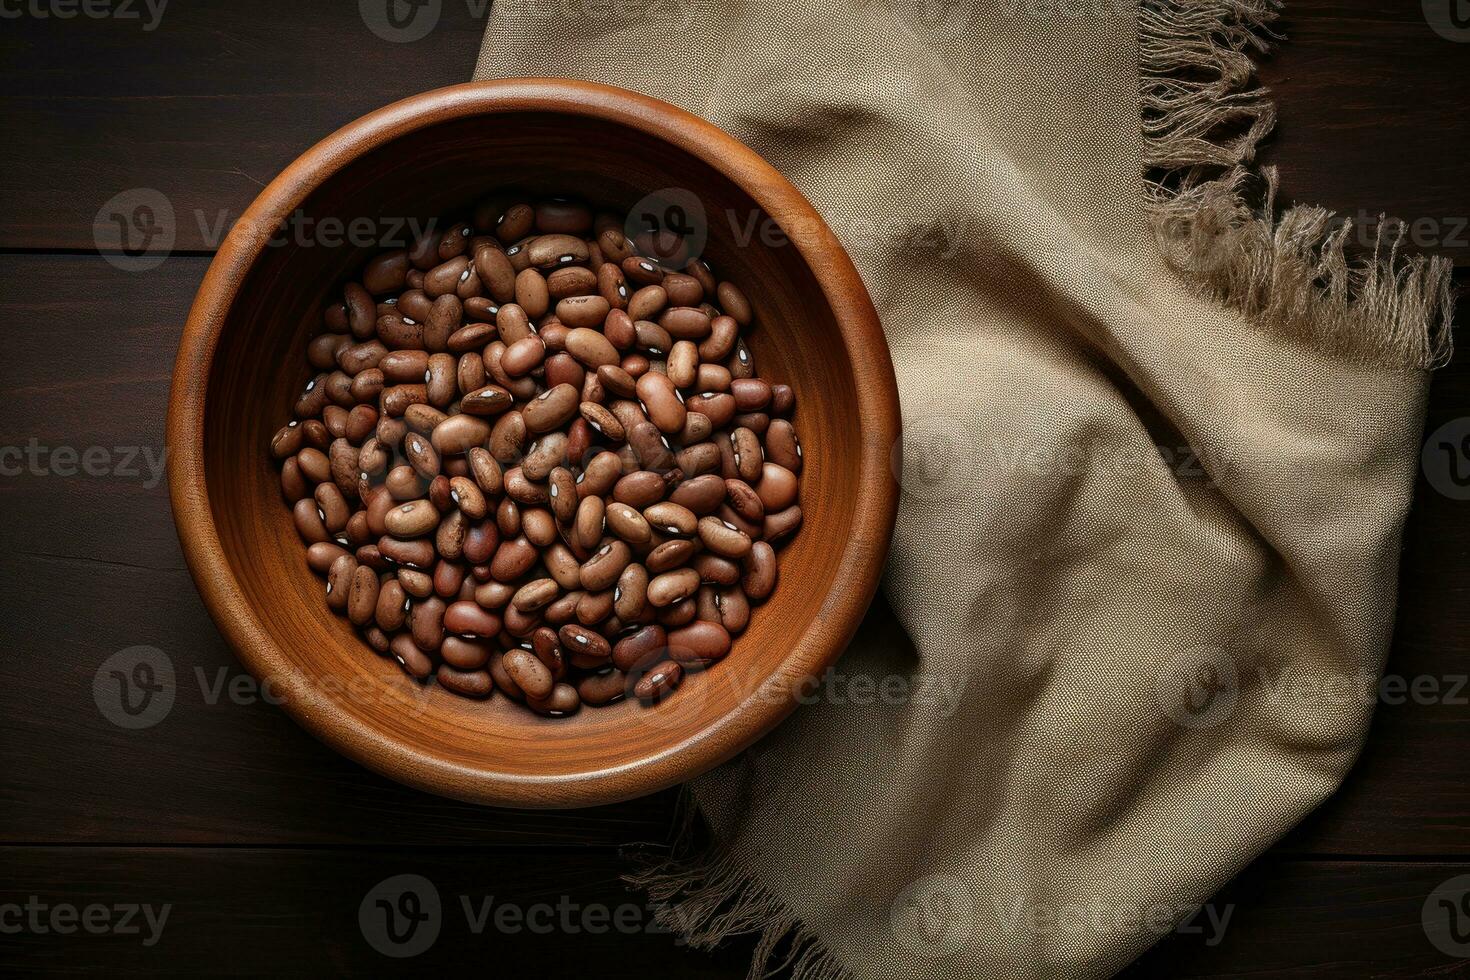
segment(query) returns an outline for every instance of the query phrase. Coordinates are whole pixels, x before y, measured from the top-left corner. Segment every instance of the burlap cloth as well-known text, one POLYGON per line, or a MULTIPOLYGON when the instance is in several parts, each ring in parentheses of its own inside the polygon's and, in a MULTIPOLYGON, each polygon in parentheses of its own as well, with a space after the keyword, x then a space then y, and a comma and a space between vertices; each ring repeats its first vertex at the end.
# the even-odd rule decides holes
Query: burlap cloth
MULTIPOLYGON (((1259 0, 1147 0, 884 0, 495 0, 477 75, 561 75, 598 80, 658 96, 708 118, 761 153, 809 197, 853 254, 884 323, 897 369, 905 423, 903 496, 881 607, 809 705, 738 760, 694 783, 693 796, 717 843, 643 876, 674 926, 696 944, 751 931, 761 936, 752 975, 789 961, 792 976, 814 978, 1096 977, 1120 970, 1333 791, 1354 760, 1373 707, 1360 682, 1378 672, 1393 622, 1400 527, 1409 503, 1429 367, 1448 354, 1449 270, 1395 256, 1385 241, 1358 266, 1343 258, 1350 229, 1317 209, 1274 210, 1267 198, 1272 180, 1251 170, 1252 149, 1273 121, 1270 102, 1251 86, 1249 57, 1273 11, 1259 0)), ((1188 918, 1210 938, 1226 908, 1188 918)))

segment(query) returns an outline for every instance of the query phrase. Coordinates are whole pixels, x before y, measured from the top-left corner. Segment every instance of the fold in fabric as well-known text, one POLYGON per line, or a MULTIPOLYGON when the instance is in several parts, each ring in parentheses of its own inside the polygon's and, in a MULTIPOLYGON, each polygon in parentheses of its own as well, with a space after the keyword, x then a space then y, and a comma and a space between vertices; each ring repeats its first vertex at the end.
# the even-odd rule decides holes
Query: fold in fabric
POLYGON ((1205 930, 1227 928, 1229 910, 1200 905, 1336 787, 1360 748, 1372 701, 1332 693, 1379 670, 1392 625, 1400 529, 1410 497, 1428 368, 1448 353, 1448 282, 1444 266, 1397 257, 1391 243, 1354 265, 1341 224, 1313 208, 1274 214, 1250 155, 1272 121, 1267 98, 1250 88, 1249 53, 1262 42, 1273 8, 1261 2, 1012 2, 590 3, 504 0, 493 7, 477 76, 566 75, 642 90, 706 117, 761 153, 808 196, 852 253, 883 320, 895 362, 905 422, 902 501, 883 592, 858 640, 792 719, 739 758, 693 783, 691 797, 714 840, 642 875, 669 923, 697 946, 755 933, 754 977, 780 966, 799 979, 1109 976, 1185 919, 1205 930))

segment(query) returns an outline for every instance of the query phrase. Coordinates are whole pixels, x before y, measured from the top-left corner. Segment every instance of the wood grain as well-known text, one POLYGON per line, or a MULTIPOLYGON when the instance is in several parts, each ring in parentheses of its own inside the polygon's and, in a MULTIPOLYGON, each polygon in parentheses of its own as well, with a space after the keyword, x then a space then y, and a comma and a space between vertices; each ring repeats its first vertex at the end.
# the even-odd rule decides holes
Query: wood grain
MULTIPOLYGON (((196 910, 167 961, 113 940, 0 939, 7 972, 80 971, 103 962, 124 975, 157 968, 193 975, 225 948, 236 963, 278 969, 270 942, 331 970, 380 970, 388 961, 316 937, 334 880, 364 867, 387 874, 426 866, 396 851, 377 865, 371 855, 394 841, 454 846, 453 860, 475 870, 475 883, 520 893, 546 872, 537 857, 547 845, 605 845, 660 836, 670 819, 670 795, 592 811, 524 813, 470 807, 407 790, 336 756, 270 705, 207 705, 192 672, 240 671, 188 584, 162 488, 133 479, 49 476, 0 477, 0 594, 5 595, 0 666, 0 839, 11 841, 294 845, 297 849, 4 848, 0 858, 12 891, 144 901, 157 892, 190 899, 196 910), (91 700, 90 680, 102 658, 129 642, 165 648, 195 686, 163 724, 139 734, 104 724, 91 700), (355 842, 364 850, 312 850, 307 845, 355 842), (289 872, 278 856, 299 857, 304 873, 289 872)), ((446 0, 438 29, 423 42, 393 45, 366 31, 354 5, 198 0, 171 6, 157 32, 104 21, 5 21, 0 47, 7 139, 0 143, 0 250, 93 250, 92 218, 109 197, 132 188, 159 188, 176 207, 176 249, 213 251, 221 216, 228 222, 301 150, 357 115, 408 94, 468 77, 483 24, 466 5, 446 0)), ((1168 977, 1343 977, 1453 974, 1416 928, 1418 904, 1438 880, 1470 869, 1428 859, 1467 855, 1470 711, 1443 703, 1381 706, 1362 758, 1341 790, 1281 846, 1298 860, 1263 859, 1226 893, 1238 904, 1233 927, 1218 948, 1184 936, 1167 940, 1133 975, 1168 977), (1361 860, 1409 855, 1414 863, 1361 860)), ((1470 117, 1460 108, 1470 49, 1428 32, 1415 4, 1291 0, 1283 26, 1291 40, 1261 67, 1282 120, 1262 157, 1281 168, 1286 198, 1341 209, 1447 221, 1470 211, 1470 117)), ((148 274, 124 275, 93 256, 0 255, 0 307, 7 311, 6 355, 0 359, 0 445, 160 446, 169 364, 205 260, 176 257, 148 274)), ((1405 537, 1400 615, 1387 670, 1408 677, 1455 678, 1470 664, 1470 505, 1437 495, 1421 480, 1405 537)), ((670 975, 743 976, 743 946, 721 962, 673 959, 669 937, 643 937, 616 947, 580 935, 515 949, 572 974, 631 975, 646 960, 670 975)), ((553 871, 554 886, 584 901, 619 895, 613 852, 593 846, 564 859, 586 873, 553 871)), ((1470 371, 1463 356, 1433 379, 1428 428, 1470 414, 1470 371)), ((503 947, 460 943, 435 965, 481 964, 503 947)), ((1429 246, 1466 266, 1465 248, 1441 241, 1429 246)))
POLYGON ((855 632, 877 588, 896 515, 898 488, 893 459, 900 432, 896 381, 877 315, 853 264, 811 205, 763 159, 705 121, 665 103, 612 87, 565 80, 519 79, 458 85, 406 100, 359 120, 308 151, 263 192, 210 266, 184 328, 169 401, 167 435, 170 495, 186 558, 210 614, 253 675, 278 685, 286 712, 342 753, 401 782, 462 800, 529 807, 585 806, 637 797, 687 781, 735 755, 797 708, 799 686, 834 663, 855 632), (632 700, 562 718, 534 718, 502 697, 478 704, 412 681, 325 607, 321 583, 307 568, 265 448, 310 376, 301 354, 344 278, 371 254, 369 247, 333 248, 314 241, 275 243, 277 225, 293 213, 347 227, 374 216, 435 217, 507 188, 579 196, 602 208, 625 211, 656 187, 692 192, 707 213, 704 257, 729 280, 748 285, 757 324, 782 324, 782 332, 752 330, 748 342, 765 378, 792 386, 806 455, 802 478, 804 525, 780 553, 781 578, 801 587, 776 589, 720 664, 685 679, 677 696, 651 708, 632 700), (789 245, 769 248, 739 236, 752 223, 786 229, 789 245))
POLYGON ((147 32, 136 22, 100 19, 7 18, 0 34, 0 88, 5 94, 8 139, 0 142, 0 247, 94 249, 93 217, 110 197, 139 188, 157 189, 173 203, 178 250, 214 250, 221 243, 215 229, 239 219, 259 191, 296 156, 332 131, 365 113, 412 94, 469 78, 483 29, 483 4, 446 0, 435 32, 419 42, 397 44, 378 37, 365 25, 356 2, 302 4, 293 0, 193 0, 169 4, 157 28, 147 32))
POLYGON ((44 903, 43 929, 0 930, 0 958, 7 976, 51 976, 93 971, 105 962, 108 976, 199 976, 209 973, 251 976, 445 975, 475 969, 497 977, 604 978, 692 977, 737 980, 746 976, 749 946, 743 942, 712 955, 683 947, 655 921, 646 896, 629 891, 619 879, 623 870, 616 853, 571 850, 405 849, 390 847, 321 850, 176 848, 0 848, 6 873, 0 887, 0 917, 11 902, 21 907, 44 903), (424 951, 410 957, 389 957, 368 942, 369 932, 387 949, 385 910, 363 902, 378 884, 397 875, 418 875, 418 894, 429 896, 426 880, 439 901, 438 934, 424 951), (141 912, 133 923, 141 932, 60 933, 49 928, 55 906, 149 905, 163 928, 151 928, 141 912))
MULTIPOLYGON (((1424 905, 1440 884, 1470 872, 1470 865, 1444 862, 1296 861, 1266 859, 1254 866, 1209 902, 1209 909, 1224 925, 1223 931, 1212 928, 1209 913, 1191 918, 1187 928, 1201 931, 1169 935, 1121 977, 1130 978, 1230 978, 1260 980, 1360 980, 1371 977, 1462 977, 1468 961, 1433 946, 1424 927, 1424 905)), ((1463 931, 1470 923, 1462 914, 1458 925, 1463 931)))
POLYGON ((662 837, 673 805, 669 793, 589 811, 538 814, 485 809, 411 791, 345 760, 303 732, 253 684, 210 620, 187 573, 169 511, 167 489, 136 459, 137 476, 122 472, 124 449, 161 453, 169 374, 177 336, 207 261, 179 257, 144 275, 122 272, 96 256, 0 255, 0 304, 10 315, 6 357, 0 359, 0 446, 105 447, 115 470, 95 476, 54 469, 45 455, 39 472, 0 477, 0 594, 5 595, 4 655, 0 665, 0 839, 14 841, 278 843, 357 842, 607 844, 662 837), (107 656, 134 645, 157 646, 176 669, 177 697, 167 717, 153 728, 133 732, 108 723, 93 700, 92 679, 107 656))
POLYGON ((1419 2, 1380 3, 1369 0, 1289 0, 1278 28, 1287 40, 1260 65, 1259 79, 1273 91, 1278 110, 1277 135, 1263 146, 1262 161, 1280 167, 1284 200, 1324 206, 1374 225, 1380 212, 1404 221, 1421 251, 1450 256, 1458 266, 1470 265, 1470 116, 1464 110, 1464 80, 1470 76, 1470 44, 1441 37, 1430 28, 1419 2))
MULTIPOLYGON (((479 4, 445 0, 435 30, 412 44, 384 41, 366 27, 354 2, 303 5, 287 0, 195 0, 170 5, 156 31, 106 20, 8 20, 0 34, 0 89, 5 95, 10 138, 0 142, 0 248, 94 249, 92 219, 111 196, 138 188, 156 188, 173 203, 179 250, 217 249, 221 219, 237 220, 260 189, 305 148, 365 112, 420 91, 461 81, 471 75, 484 24, 479 4)), ((1384 4, 1368 0, 1292 0, 1280 27, 1289 40, 1261 65, 1261 79, 1277 94, 1279 134, 1263 148, 1263 160, 1281 167, 1285 197, 1345 211, 1438 221, 1426 243, 1463 266, 1470 260, 1470 233, 1452 235, 1452 225, 1470 212, 1470 117, 1462 111, 1462 80, 1470 74, 1470 46, 1442 39, 1430 30, 1417 3, 1384 4)))
MULTIPOLYGON (((492 813, 406 791, 334 755, 265 702, 238 704, 216 688, 222 677, 235 684, 244 673, 206 615, 185 571, 162 483, 151 487, 143 458, 136 475, 0 477, 0 588, 25 615, 8 622, 0 693, 0 756, 11 779, 1 788, 0 837, 14 841, 229 842, 407 840, 598 842, 657 837, 668 823, 668 796, 582 814, 492 813), (103 724, 90 692, 91 677, 105 656, 135 643, 157 646, 174 659, 184 684, 168 722, 140 734, 103 724), (245 781, 180 780, 177 769, 205 772, 237 765, 253 774, 245 781), (177 758, 178 768, 146 764, 147 758, 177 758)), ((138 447, 161 453, 167 374, 179 327, 207 261, 176 257, 146 276, 125 273, 92 256, 0 256, 0 305, 13 315, 0 382, 14 396, 0 400, 0 445, 138 447)), ((1436 679, 1446 696, 1440 703, 1381 705, 1364 755, 1341 791, 1285 843, 1294 854, 1470 854, 1470 710, 1445 700, 1470 661, 1470 523, 1463 519, 1465 504, 1437 494, 1421 477, 1405 536, 1401 608, 1388 673, 1436 679)), ((1470 361, 1461 358, 1433 379, 1427 428, 1464 415, 1470 402, 1470 361)))
MULTIPOLYGON (((4 847, 0 905, 44 904, 46 932, 0 933, 0 951, 9 977, 79 973, 106 962, 109 976, 197 976, 209 965, 239 975, 365 975, 397 970, 438 974, 493 960, 497 976, 646 978, 657 977, 743 978, 752 941, 742 938, 713 954, 683 948, 655 923, 645 895, 628 891, 618 879, 625 866, 609 851, 387 848, 288 849, 4 847), (374 906, 360 919, 365 898, 383 881, 399 875, 415 875, 431 884, 440 904, 439 931, 429 948, 409 958, 389 959, 369 942, 384 911, 374 906), (161 931, 150 930, 140 914, 141 934, 59 934, 48 927, 51 908, 124 903, 153 906, 156 921, 170 905, 161 931)), ((1465 966, 1430 943, 1421 921, 1425 902, 1440 884, 1470 871, 1470 864, 1267 860, 1250 870, 1122 975, 1129 978, 1238 978, 1361 980, 1365 977, 1456 976, 1465 966)))

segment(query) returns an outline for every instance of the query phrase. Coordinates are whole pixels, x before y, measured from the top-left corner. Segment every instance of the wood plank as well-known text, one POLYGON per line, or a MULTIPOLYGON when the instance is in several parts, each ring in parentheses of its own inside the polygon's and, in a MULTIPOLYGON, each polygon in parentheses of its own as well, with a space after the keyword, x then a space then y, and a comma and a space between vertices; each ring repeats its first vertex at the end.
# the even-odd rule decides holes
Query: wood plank
POLYGON ((0 793, 0 840, 34 842, 351 842, 496 843, 505 845, 604 844, 665 837, 676 798, 672 792, 590 810, 543 812, 488 809, 423 794, 378 776, 334 753, 297 726, 242 669, 206 614, 187 574, 87 561, 0 562, 0 587, 26 615, 22 623, 5 630, 7 655, 0 666, 0 766, 7 775, 0 793), (158 648, 174 665, 177 693, 166 718, 147 730, 129 730, 110 723, 93 699, 93 682, 108 655, 139 644, 158 648))
MULTIPOLYGON (((11 138, 0 144, 0 248, 95 248, 92 219, 113 195, 150 187, 167 197, 175 213, 176 250, 213 250, 223 223, 238 217, 262 185, 305 149, 357 115, 419 91, 466 80, 472 72, 484 21, 479 0, 445 0, 434 32, 412 44, 387 42, 367 28, 354 2, 303 5, 288 0, 197 0, 169 5, 156 31, 128 21, 35 19, 9 20, 0 36, 0 84, 11 138)), ((1276 91, 1282 124, 1263 157, 1283 170, 1286 194, 1353 213, 1387 211, 1407 220, 1429 220, 1426 244, 1464 264, 1470 260, 1470 230, 1457 231, 1470 178, 1470 116, 1461 111, 1461 82, 1470 72, 1470 45, 1450 42, 1430 31, 1417 4, 1384 5, 1371 0, 1293 0, 1283 27, 1292 40, 1262 66, 1262 79, 1276 91)))
POLYGON ((0 306, 9 311, 6 354, 0 361, 0 447, 73 447, 82 457, 91 446, 107 450, 110 472, 96 477, 38 454, 39 471, 0 477, 0 593, 7 596, 0 675, 0 840, 30 842, 316 842, 349 841, 549 843, 605 843, 663 836, 675 797, 666 793, 614 807, 559 813, 499 811, 443 800, 394 784, 338 756, 302 731, 249 680, 207 615, 188 575, 173 527, 166 489, 137 458, 138 475, 116 473, 132 447, 159 453, 176 338, 207 260, 175 257, 150 274, 126 274, 97 257, 0 255, 0 306), (136 644, 162 649, 176 667, 177 695, 168 716, 153 728, 130 731, 107 722, 93 698, 93 678, 108 655, 136 644))
MULTIPOLYGON (((28 615, 10 618, 3 629, 9 656, 0 659, 0 756, 10 777, 0 791, 0 840, 165 843, 389 841, 613 842, 662 834, 672 802, 668 794, 606 810, 545 815, 489 812, 424 796, 367 773, 318 744, 269 703, 237 703, 219 690, 244 674, 207 617, 183 564, 162 483, 152 485, 144 462, 136 476, 34 475, 0 478, 0 589, 28 615), (106 724, 91 697, 91 681, 101 662, 114 651, 139 644, 162 648, 177 666, 180 693, 166 722, 143 732, 106 724)), ((105 447, 116 467, 126 446, 161 452, 168 377, 179 329, 207 259, 174 257, 149 274, 124 273, 98 257, 0 255, 0 305, 12 312, 6 357, 0 360, 0 446, 105 447)), ((1411 700, 1381 708, 1368 748, 1346 785, 1286 846, 1299 854, 1470 854, 1470 709, 1461 703, 1418 704, 1411 700)), ((1403 603, 1389 673, 1437 679, 1445 691, 1470 663, 1470 526, 1465 503, 1438 494, 1422 479, 1403 558, 1403 603)), ((1433 380, 1429 427, 1470 413, 1470 358, 1463 357, 1433 380)))
MULTIPOLYGON (((606 844, 661 836, 672 806, 669 794, 605 810, 535 814, 486 810, 427 797, 367 773, 315 743, 273 706, 212 697, 213 684, 242 674, 200 605, 179 554, 162 485, 152 482, 145 450, 161 451, 166 388, 177 332, 206 262, 178 257, 146 275, 126 275, 93 258, 0 255, 0 305, 12 314, 0 371, 0 446, 104 447, 108 475, 50 473, 0 477, 0 588, 9 598, 0 671, 0 840, 20 842, 283 844, 301 847, 122 848, 98 846, 0 848, 0 902, 174 902, 164 942, 145 948, 136 936, 0 935, 6 973, 197 973, 208 963, 238 972, 375 971, 394 965, 367 944, 356 916, 366 890, 392 874, 417 873, 434 880, 449 913, 436 946, 404 965, 441 970, 490 957, 509 975, 584 976, 590 963, 604 976, 744 976, 748 942, 709 958, 650 930, 473 932, 457 904, 461 894, 522 908, 565 900, 579 910, 642 906, 616 881, 622 866, 606 844), (91 699, 92 676, 107 653, 140 642, 162 647, 180 668, 181 694, 166 722, 134 733, 104 723, 91 699), (128 449, 138 475, 118 472, 128 449)), ((0 31, 0 77, 11 138, 0 145, 0 249, 93 249, 92 219, 108 197, 135 188, 158 188, 175 208, 175 250, 209 250, 264 182, 309 145, 349 119, 404 95, 469 77, 483 24, 473 5, 446 0, 437 30, 419 43, 391 44, 366 30, 354 5, 199 0, 170 6, 156 32, 126 22, 22 19, 0 31)), ((1470 718, 1464 704, 1444 700, 1470 661, 1470 505, 1438 494, 1422 476, 1405 538, 1401 608, 1388 673, 1438 685, 1431 702, 1381 705, 1364 756, 1340 792, 1277 850, 1278 854, 1420 855, 1409 863, 1263 859, 1211 903, 1233 917, 1218 948, 1201 935, 1172 936, 1126 974, 1141 977, 1362 977, 1452 973, 1465 968, 1426 939, 1419 917, 1430 891, 1470 867, 1431 859, 1470 855, 1470 718)), ((1461 216, 1470 164, 1470 119, 1460 109, 1470 47, 1436 37, 1411 3, 1392 9, 1368 1, 1292 0, 1283 26, 1293 39, 1260 73, 1276 92, 1282 122, 1263 159, 1281 166, 1289 199, 1424 220, 1427 247, 1470 265, 1461 216)), ((1464 356, 1434 379, 1427 431, 1470 414, 1470 372, 1464 356)))
MULTIPOLYGON (((618 877, 626 868, 613 851, 499 851, 476 848, 299 850, 265 849, 130 849, 65 847, 0 849, 6 873, 0 887, 0 916, 7 902, 21 906, 4 925, 14 924, 28 902, 45 903, 38 928, 0 929, 0 956, 7 976, 63 975, 106 970, 108 976, 198 976, 209 971, 244 976, 319 976, 376 975, 397 969, 430 975, 462 971, 467 964, 490 964, 490 975, 510 977, 583 978, 594 966, 596 977, 639 979, 654 976, 745 977, 748 951, 738 946, 713 955, 689 950, 655 924, 645 896, 627 891, 618 877), (394 953, 413 952, 414 945, 395 946, 387 939, 385 911, 367 898, 380 883, 400 875, 419 876, 412 884, 429 909, 431 888, 440 913, 410 934, 407 918, 400 919, 404 937, 422 937, 426 948, 410 957, 384 955, 369 940, 394 953), (57 933, 49 922, 55 908, 124 904, 150 906, 162 929, 150 928, 144 912, 135 917, 140 933, 57 933)), ((382 894, 396 900, 402 892, 392 883, 382 894)))
POLYGON ((1458 266, 1470 265, 1470 214, 1464 190, 1470 183, 1470 115, 1464 111, 1464 81, 1470 73, 1470 31, 1460 30, 1457 41, 1436 33, 1425 16, 1426 3, 1387 4, 1370 0, 1289 0, 1279 27, 1288 40, 1261 65, 1260 78, 1275 94, 1279 120, 1275 138, 1263 148, 1263 161, 1280 166, 1284 198, 1324 206, 1355 217, 1387 213, 1404 221, 1425 250, 1451 256, 1458 266))
MULTIPOLYGON (((1470 865, 1459 863, 1332 862, 1265 860, 1256 864, 1206 905, 1226 925, 1222 930, 1212 929, 1208 915, 1195 918, 1202 931, 1170 935, 1121 976, 1127 978, 1250 978, 1256 980, 1359 980, 1366 977, 1459 976, 1470 964, 1470 943, 1437 948, 1425 928, 1425 904, 1444 884, 1470 872, 1470 865)), ((1449 914, 1435 903, 1428 921, 1442 942, 1448 939, 1449 914)), ((1463 898, 1470 885, 1469 876, 1438 897, 1463 898)), ((1462 932, 1470 927, 1470 919, 1461 912, 1456 924, 1462 932)))
POLYGON ((470 79, 483 30, 486 0, 445 0, 434 32, 412 44, 387 41, 370 31, 355 2, 302 4, 293 0, 194 0, 168 4, 155 29, 145 31, 142 20, 9 18, 0 34, 0 81, 9 138, 0 143, 0 247, 94 249, 93 218, 112 196, 141 188, 155 189, 172 202, 179 250, 214 249, 221 217, 236 220, 262 187, 289 162, 335 129, 369 111, 415 93, 470 79))
MULTIPOLYGON (((627 891, 618 878, 627 867, 613 850, 504 851, 480 848, 190 848, 6 847, 0 853, 7 872, 0 884, 0 914, 21 931, 0 931, 0 950, 9 976, 82 973, 106 965, 109 975, 193 976, 210 966, 243 975, 368 973, 396 966, 372 944, 404 954, 415 947, 385 942, 385 912, 368 897, 397 897, 408 884, 422 897, 421 913, 438 897, 439 913, 419 926, 432 943, 395 963, 416 972, 442 971, 493 958, 496 976, 584 977, 593 964, 599 977, 632 978, 653 976, 744 977, 751 945, 747 937, 711 954, 688 950, 654 923, 645 896, 627 891), (60 934, 51 927, 54 910, 126 904, 150 907, 161 929, 137 913, 138 933, 60 934), (400 875, 418 876, 416 881, 381 885, 400 875)), ((1434 945, 1424 927, 1424 906, 1443 884, 1470 872, 1467 863, 1266 861, 1250 870, 1122 975, 1129 978, 1269 978, 1273 980, 1321 980, 1448 975, 1468 961, 1434 945)), ((1442 940, 1448 933, 1448 913, 1432 902, 1430 922, 1442 940)), ((850 914, 886 920, 888 910, 869 908, 855 896, 850 914)), ((1101 929, 1119 920, 1104 910, 1101 929)))

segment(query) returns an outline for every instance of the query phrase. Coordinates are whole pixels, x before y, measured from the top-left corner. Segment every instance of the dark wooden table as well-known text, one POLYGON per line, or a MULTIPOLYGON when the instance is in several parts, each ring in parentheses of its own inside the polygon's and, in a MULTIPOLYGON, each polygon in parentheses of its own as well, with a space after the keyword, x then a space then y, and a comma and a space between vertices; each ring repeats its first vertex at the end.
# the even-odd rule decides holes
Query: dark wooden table
MULTIPOLYGON (((158 466, 169 375, 181 322, 222 231, 273 174, 321 136, 371 108, 470 75, 482 28, 479 5, 446 0, 436 32, 418 43, 388 43, 366 29, 353 2, 194 0, 169 5, 157 25, 141 0, 102 20, 66 0, 29 2, 0 23, 0 90, 6 126, 0 145, 0 304, 7 321, 0 357, 0 446, 23 451, 0 457, 0 638, 0 972, 154 973, 383 970, 395 964, 371 949, 358 925, 358 906, 374 883, 403 872, 431 878, 445 903, 444 931, 413 969, 481 967, 506 976, 537 965, 546 976, 744 976, 745 946, 710 955, 687 950, 650 926, 642 899, 619 884, 619 845, 664 837, 672 817, 672 793, 602 809, 548 814, 485 810, 417 794, 360 769, 319 745, 255 692, 205 614, 181 559, 158 466), (177 669, 177 697, 166 720, 130 731, 102 718, 91 689, 100 664, 114 652, 141 644, 163 650, 177 669), (96 250, 92 219, 114 194, 131 203, 145 187, 162 193, 176 212, 170 254, 145 274, 124 271, 96 250), (546 902, 548 915, 516 929, 474 928, 486 903, 529 909, 546 902), (141 914, 123 924, 121 903, 171 908, 159 943, 141 914)), ((1417 682, 1418 696, 1384 699, 1361 761, 1340 792, 1214 900, 1233 914, 1222 942, 1173 935, 1130 971, 1145 977, 1333 977, 1470 975, 1470 959, 1453 959, 1428 941, 1420 913, 1438 885, 1470 870, 1470 503, 1439 493, 1423 477, 1404 541, 1402 602, 1388 673, 1417 682)), ((1470 115, 1465 112, 1470 46, 1432 32, 1415 3, 1300 1, 1283 24, 1293 41, 1262 68, 1281 105, 1279 136, 1269 151, 1294 199, 1418 221, 1420 245, 1470 268, 1470 115)), ((1428 430, 1470 415, 1470 357, 1462 355, 1433 381, 1428 430)))

